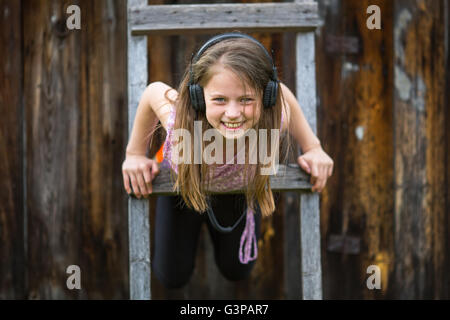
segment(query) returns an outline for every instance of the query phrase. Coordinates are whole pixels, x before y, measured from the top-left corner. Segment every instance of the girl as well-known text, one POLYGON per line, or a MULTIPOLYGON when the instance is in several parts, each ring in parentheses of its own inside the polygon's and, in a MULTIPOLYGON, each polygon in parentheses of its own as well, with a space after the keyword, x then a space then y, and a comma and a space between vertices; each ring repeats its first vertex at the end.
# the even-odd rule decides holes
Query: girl
MULTIPOLYGON (((243 33, 227 33, 214 37, 206 42, 193 58, 184 75, 177 91, 162 82, 153 82, 145 90, 140 100, 122 168, 125 190, 139 197, 146 197, 152 193, 152 181, 159 171, 159 166, 171 168, 174 180, 174 189, 180 196, 159 196, 157 200, 155 223, 155 242, 152 270, 160 281, 168 288, 179 288, 186 284, 193 271, 198 237, 202 223, 206 221, 214 247, 215 261, 222 274, 228 279, 234 281, 248 277, 257 256, 257 243, 260 233, 261 216, 269 216, 275 209, 273 196, 269 182, 269 175, 261 174, 264 165, 259 161, 250 163, 249 158, 263 144, 273 140, 268 136, 272 129, 287 131, 297 140, 304 154, 296 159, 301 168, 311 174, 312 191, 321 192, 332 173, 333 161, 322 149, 319 141, 310 128, 295 97, 289 89, 277 79, 276 69, 271 57, 262 44, 255 39, 243 33), (147 158, 146 153, 149 140, 158 125, 159 120, 167 133, 163 150, 164 160, 160 164, 154 159, 147 158), (195 144, 205 150, 214 145, 215 164, 208 161, 194 161, 194 154, 195 144), (243 188, 245 194, 211 195, 211 191, 225 191, 243 188), (213 142, 206 143, 205 132, 211 129, 217 133, 213 142), (244 139, 251 130, 256 130, 256 144, 244 139), (202 139, 195 138, 194 130, 200 130, 202 139), (182 161, 174 161, 179 154, 182 145, 182 161), (237 156, 245 158, 244 163, 236 162, 237 156), (180 140, 178 134, 190 132, 180 140), (230 156, 230 143, 233 151, 230 156)), ((278 148, 278 143, 266 146, 271 156, 269 165, 274 165, 277 159, 272 156, 278 148)))

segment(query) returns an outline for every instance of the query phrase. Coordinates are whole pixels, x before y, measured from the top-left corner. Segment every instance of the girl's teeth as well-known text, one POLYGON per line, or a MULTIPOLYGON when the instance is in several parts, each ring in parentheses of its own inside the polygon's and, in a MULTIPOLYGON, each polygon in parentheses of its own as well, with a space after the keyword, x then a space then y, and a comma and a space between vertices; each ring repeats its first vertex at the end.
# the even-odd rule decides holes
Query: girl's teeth
POLYGON ((226 126, 230 128, 235 128, 239 127, 242 123, 234 124, 228 123, 224 123, 225 125, 226 126))

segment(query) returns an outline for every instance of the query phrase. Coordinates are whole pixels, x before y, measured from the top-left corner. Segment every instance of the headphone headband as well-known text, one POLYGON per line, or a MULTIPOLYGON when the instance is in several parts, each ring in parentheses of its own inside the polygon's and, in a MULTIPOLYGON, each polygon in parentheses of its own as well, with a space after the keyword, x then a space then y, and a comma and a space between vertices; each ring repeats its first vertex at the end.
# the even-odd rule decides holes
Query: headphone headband
POLYGON ((232 33, 227 33, 218 35, 214 37, 209 40, 200 48, 196 54, 193 59, 193 63, 196 63, 198 60, 208 48, 212 46, 217 43, 227 39, 236 38, 244 38, 252 41, 258 45, 264 52, 268 58, 271 62, 272 65, 274 69, 275 68, 272 57, 269 54, 266 48, 257 40, 249 35, 236 32, 230 32, 232 33))

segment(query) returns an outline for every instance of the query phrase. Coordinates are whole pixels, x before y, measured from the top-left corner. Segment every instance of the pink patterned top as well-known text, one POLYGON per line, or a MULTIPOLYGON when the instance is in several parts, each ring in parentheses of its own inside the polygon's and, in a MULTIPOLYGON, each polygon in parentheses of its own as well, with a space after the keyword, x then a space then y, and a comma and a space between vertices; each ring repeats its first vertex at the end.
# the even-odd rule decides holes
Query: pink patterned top
MULTIPOLYGON (((233 160, 236 163, 211 166, 211 170, 208 170, 209 178, 212 182, 209 189, 214 192, 220 192, 232 189, 240 189, 246 187, 244 171, 244 164, 237 164, 236 157, 244 151, 240 150, 233 160)), ((239 252, 239 259, 241 263, 246 264, 257 258, 257 244, 255 232, 254 211, 248 207, 246 215, 246 225, 241 237, 239 252), (251 257, 251 251, 252 245, 254 254, 251 257)), ((176 109, 173 105, 167 123, 167 133, 163 148, 163 155, 164 159, 160 166, 163 168, 172 168, 178 175, 178 169, 176 164, 171 161, 172 153, 172 136, 176 113, 176 109)), ((249 165, 250 171, 249 178, 254 177, 256 166, 254 165, 249 165)), ((281 124, 283 124, 283 115, 282 113, 281 124)))

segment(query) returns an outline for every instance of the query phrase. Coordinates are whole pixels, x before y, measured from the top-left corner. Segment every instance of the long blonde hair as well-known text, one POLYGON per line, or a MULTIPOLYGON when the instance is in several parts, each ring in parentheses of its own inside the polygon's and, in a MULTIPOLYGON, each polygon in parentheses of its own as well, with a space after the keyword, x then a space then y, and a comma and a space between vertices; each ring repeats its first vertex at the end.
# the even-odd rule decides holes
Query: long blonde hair
MULTIPOLYGON (((245 38, 231 38, 215 44, 206 50, 192 67, 195 82, 204 88, 213 75, 213 66, 220 64, 234 73, 240 78, 244 89, 249 86, 257 92, 258 107, 262 108, 262 97, 263 91, 272 74, 272 65, 265 52, 254 42, 245 38)), ((174 180, 174 191, 180 192, 183 199, 188 207, 202 213, 206 211, 208 205, 206 199, 211 181, 208 178, 207 171, 209 166, 201 160, 201 164, 194 164, 193 157, 193 152, 190 152, 192 158, 190 162, 178 164, 178 174, 171 173, 174 180)), ((194 121, 202 121, 206 126, 202 125, 202 134, 207 130, 212 128, 206 118, 206 114, 201 112, 197 115, 191 104, 188 86, 190 78, 190 69, 188 65, 178 89, 178 96, 176 101, 172 101, 176 109, 176 117, 173 129, 187 129, 191 134, 191 146, 194 146, 194 121)), ((257 161, 255 174, 251 176, 248 164, 246 160, 244 173, 246 184, 245 192, 247 205, 255 210, 254 199, 258 201, 263 216, 269 216, 275 211, 275 205, 273 195, 270 185, 270 175, 260 175, 261 164, 257 161)), ((283 102, 281 87, 279 87, 276 103, 271 109, 261 109, 259 121, 252 127, 259 133, 259 129, 267 129, 266 141, 270 141, 271 129, 280 129, 282 109, 286 107, 283 102)), ((288 152, 284 152, 284 162, 286 162, 288 152)), ((202 138, 200 142, 205 150, 205 143, 202 138)), ((257 144, 259 147, 259 134, 257 134, 257 144)), ((275 148, 280 148, 278 140, 275 148)), ((268 148, 270 156, 273 151, 268 148)), ((284 136, 289 140, 289 135, 284 136)), ((289 149, 289 142, 286 143, 289 149)))

